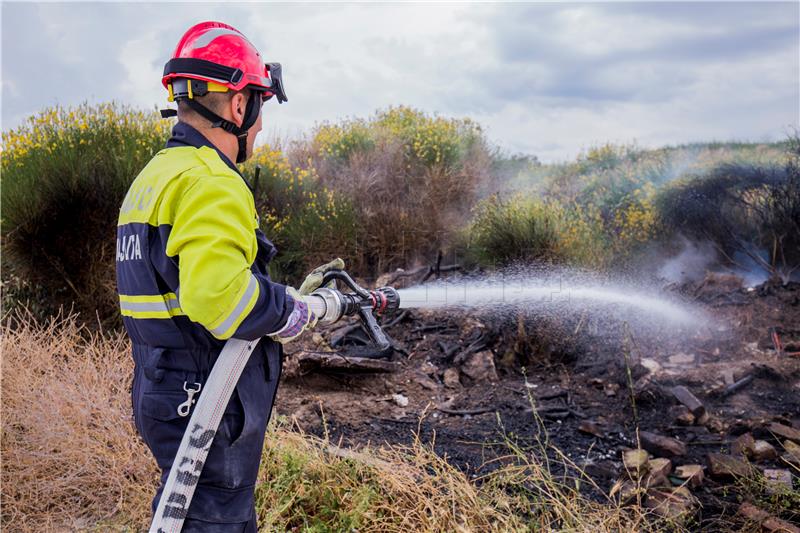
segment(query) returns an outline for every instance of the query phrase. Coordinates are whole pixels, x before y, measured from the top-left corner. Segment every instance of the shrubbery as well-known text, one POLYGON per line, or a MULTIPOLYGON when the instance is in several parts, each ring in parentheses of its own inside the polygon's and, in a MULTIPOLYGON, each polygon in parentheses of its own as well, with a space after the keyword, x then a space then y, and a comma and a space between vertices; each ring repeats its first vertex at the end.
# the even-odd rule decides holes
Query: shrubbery
POLYGON ((731 262, 735 251, 739 251, 759 262, 763 260, 785 277, 800 264, 795 250, 799 250, 798 193, 797 165, 796 143, 778 145, 695 145, 655 150, 640 150, 630 146, 605 145, 587 150, 575 162, 555 165, 528 165, 514 175, 507 186, 517 194, 503 199, 492 197, 477 208, 468 233, 471 256, 486 266, 517 261, 559 263, 596 269, 622 268, 644 259, 655 244, 662 245, 680 235, 711 241, 720 249, 724 261, 731 262))
MULTIPOLYGON (((779 145, 693 145, 647 151, 631 146, 602 145, 583 152, 573 163, 543 165, 531 156, 505 157, 489 143, 480 127, 472 121, 431 116, 405 106, 381 111, 370 117, 318 125, 308 137, 288 144, 285 151, 265 145, 241 169, 250 180, 257 166, 262 170, 255 198, 263 229, 280 249, 272 268, 277 280, 296 284, 309 269, 336 256, 344 257, 351 273, 366 279, 420 261, 432 261, 439 251, 457 251, 470 264, 486 267, 519 262, 557 263, 596 269, 620 268, 640 259, 652 244, 682 234, 715 242, 724 257, 737 248, 766 261, 786 276, 798 265, 798 153, 779 145)), ((117 104, 46 110, 17 129, 3 134, 3 217, 5 302, 29 298, 43 315, 73 301, 88 317, 117 318, 117 305, 114 287, 114 228, 121 199, 133 178, 167 139, 171 124, 154 113, 138 112, 117 104)))
MULTIPOLYGON (((293 144, 288 153, 292 166, 313 173, 318 184, 337 193, 348 200, 354 216, 353 224, 344 231, 354 230, 350 264, 357 275, 371 277, 393 268, 408 266, 418 259, 433 259, 437 252, 450 246, 455 235, 465 223, 472 207, 490 179, 491 150, 481 128, 472 121, 433 117, 408 107, 398 107, 379 112, 367 120, 348 120, 336 125, 324 124, 317 127, 309 139, 293 144)), ((320 243, 331 256, 339 253, 336 247, 320 243)))
POLYGON ((757 167, 740 165, 720 165, 704 176, 691 176, 677 182, 660 192, 657 201, 661 225, 666 236, 681 235, 713 245, 723 260, 734 266, 745 268, 742 262, 757 266, 769 274, 787 280, 800 266, 800 169, 795 158, 782 167, 776 166, 757 167))
POLYGON ((3 195, 2 199, 4 251, 12 253, 13 261, 3 260, 19 280, 33 281, 48 289, 44 296, 56 306, 73 303, 91 317, 98 311, 103 319, 117 315, 114 274, 115 227, 120 204, 130 183, 155 152, 162 149, 171 126, 154 112, 138 111, 113 103, 93 106, 83 105, 75 109, 53 108, 40 113, 13 131, 3 133, 2 175, 3 195))

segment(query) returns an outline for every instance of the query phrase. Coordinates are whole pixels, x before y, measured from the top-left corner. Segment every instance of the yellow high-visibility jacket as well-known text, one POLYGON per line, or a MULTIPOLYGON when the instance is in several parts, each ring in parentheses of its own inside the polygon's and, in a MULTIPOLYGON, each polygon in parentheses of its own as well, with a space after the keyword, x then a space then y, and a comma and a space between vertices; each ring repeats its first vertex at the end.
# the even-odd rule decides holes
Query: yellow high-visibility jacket
POLYGON ((295 304, 284 286, 271 281, 267 273, 267 263, 275 253, 274 247, 258 228, 258 218, 250 189, 233 164, 198 132, 189 126, 179 123, 167 148, 157 153, 132 184, 121 207, 117 231, 116 267, 121 313, 134 345, 154 347, 218 351, 227 338, 256 339, 279 330, 283 327, 295 304))

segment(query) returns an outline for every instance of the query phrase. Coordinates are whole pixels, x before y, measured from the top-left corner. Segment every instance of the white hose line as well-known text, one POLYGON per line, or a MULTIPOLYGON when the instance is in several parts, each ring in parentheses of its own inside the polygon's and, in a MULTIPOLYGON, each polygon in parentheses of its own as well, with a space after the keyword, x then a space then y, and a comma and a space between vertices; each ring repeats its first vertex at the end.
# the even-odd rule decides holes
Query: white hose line
POLYGON ((230 338, 225 344, 205 384, 187 426, 165 485, 149 531, 151 533, 177 533, 181 530, 204 464, 223 414, 243 370, 259 340, 248 341, 230 338))

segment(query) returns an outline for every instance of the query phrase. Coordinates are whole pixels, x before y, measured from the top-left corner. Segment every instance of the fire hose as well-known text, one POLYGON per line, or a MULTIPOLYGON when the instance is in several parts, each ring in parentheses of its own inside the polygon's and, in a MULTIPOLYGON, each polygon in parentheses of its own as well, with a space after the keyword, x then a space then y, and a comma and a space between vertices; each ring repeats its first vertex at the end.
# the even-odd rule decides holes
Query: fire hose
MULTIPOLYGON (((181 531, 207 456, 227 405, 244 368, 259 340, 249 341, 231 338, 225 344, 205 384, 190 418, 163 489, 150 529, 150 533, 176 533, 181 531)), ((397 309, 400 303, 397 291, 391 287, 384 287, 372 290, 363 289, 343 270, 330 270, 323 277, 322 286, 307 297, 306 302, 321 324, 331 324, 346 316, 358 316, 370 338, 378 349, 378 357, 392 355, 392 345, 374 315, 397 309), (341 281, 351 292, 343 292, 327 285, 341 281)))

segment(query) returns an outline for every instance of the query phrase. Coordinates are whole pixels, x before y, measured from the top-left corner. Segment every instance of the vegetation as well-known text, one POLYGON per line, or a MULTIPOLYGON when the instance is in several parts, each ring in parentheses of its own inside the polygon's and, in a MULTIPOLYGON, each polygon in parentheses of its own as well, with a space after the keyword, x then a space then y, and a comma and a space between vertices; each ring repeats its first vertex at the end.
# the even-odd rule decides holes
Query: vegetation
MULTIPOLYGON (((398 107, 379 112, 367 120, 346 120, 339 124, 320 124, 306 140, 294 143, 288 150, 288 157, 294 166, 315 176, 318 183, 348 199, 355 218, 345 231, 352 230, 350 266, 357 275, 373 277, 396 267, 405 267, 417 260, 433 258, 438 251, 450 247, 459 228, 466 223, 471 208, 490 180, 491 152, 481 128, 473 121, 432 117, 408 107, 398 107)), ((336 248, 323 242, 319 245, 331 256, 338 253, 336 248)))
POLYGON ((138 111, 116 103, 93 106, 83 105, 75 109, 57 107, 46 110, 15 129, 2 135, 3 235, 4 251, 14 256, 9 260, 4 256, 6 291, 11 290, 17 298, 3 299, 7 305, 17 299, 35 302, 38 306, 44 301, 43 311, 55 311, 62 305, 71 305, 93 319, 96 312, 104 319, 112 320, 117 314, 114 273, 115 229, 120 204, 132 180, 154 154, 163 147, 169 131, 169 123, 160 119, 157 113, 138 111))
MULTIPOLYGON (((128 343, 122 336, 90 334, 71 317, 39 325, 28 315, 19 313, 6 320, 1 342, 4 357, 2 417, 4 421, 0 443, 4 461, 2 472, 3 528, 17 531, 110 530, 141 530, 146 526, 158 476, 154 462, 135 431, 131 414, 129 390, 132 367, 128 343)), ((301 434, 285 420, 276 422, 267 435, 256 498, 261 525, 269 530, 340 531, 533 531, 557 529, 611 531, 638 531, 646 518, 646 511, 633 507, 623 508, 609 500, 593 501, 581 495, 578 484, 553 472, 577 466, 540 438, 544 451, 556 456, 554 461, 537 459, 509 441, 509 454, 476 484, 419 441, 408 447, 366 448, 356 451, 341 449, 326 440, 301 434)))
MULTIPOLYGON (((520 262, 569 265, 600 270, 621 268, 647 257, 650 247, 681 235, 712 242, 722 261, 737 262, 742 254, 785 279, 797 274, 800 257, 800 143, 691 145, 651 150, 609 145, 590 148, 573 162, 543 165, 533 156, 506 156, 491 147, 480 127, 471 121, 439 117, 402 107, 380 111, 372 117, 318 125, 308 136, 285 147, 263 146, 242 169, 249 179, 262 167, 255 197, 264 230, 280 249, 272 267, 278 280, 294 284, 311 268, 339 254, 353 273, 364 278, 433 258, 441 251, 455 250, 479 269, 520 262)), ((133 429, 129 405, 130 347, 122 334, 80 324, 114 323, 118 315, 114 283, 114 228, 120 203, 130 182, 168 137, 169 121, 115 104, 48 109, 3 137, 3 304, 6 312, 3 325, 2 526, 20 530, 139 529, 145 524, 156 479, 155 465, 133 429), (73 304, 82 317, 54 318, 61 306, 73 304)), ((540 434, 536 454, 507 439, 507 455, 492 466, 493 471, 474 483, 419 441, 408 447, 342 450, 326 440, 303 435, 283 419, 268 434, 257 497, 260 520, 271 529, 388 531, 569 530, 634 531, 659 527, 637 506, 622 508, 592 488, 593 500, 580 489, 592 482, 540 434)), ((520 343, 527 337, 520 321, 520 343)))

